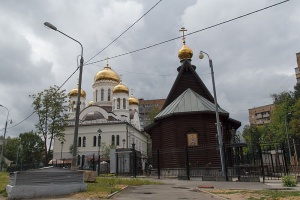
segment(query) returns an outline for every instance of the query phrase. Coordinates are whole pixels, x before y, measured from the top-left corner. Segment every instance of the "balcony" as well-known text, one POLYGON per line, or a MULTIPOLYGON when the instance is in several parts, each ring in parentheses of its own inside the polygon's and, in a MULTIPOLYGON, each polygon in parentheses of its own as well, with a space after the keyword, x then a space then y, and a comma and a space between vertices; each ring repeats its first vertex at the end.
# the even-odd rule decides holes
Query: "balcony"
POLYGON ((262 118, 262 114, 256 114, 256 118, 258 119, 262 118))

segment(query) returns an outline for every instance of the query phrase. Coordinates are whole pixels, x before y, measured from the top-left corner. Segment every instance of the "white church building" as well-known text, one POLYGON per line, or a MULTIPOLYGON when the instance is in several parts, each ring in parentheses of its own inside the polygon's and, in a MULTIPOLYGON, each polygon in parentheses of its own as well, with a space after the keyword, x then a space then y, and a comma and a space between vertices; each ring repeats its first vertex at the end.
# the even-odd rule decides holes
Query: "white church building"
MULTIPOLYGON (((108 146, 116 149, 125 148, 132 148, 132 144, 135 143, 135 150, 141 152, 142 158, 147 158, 147 146, 148 138, 141 130, 138 107, 139 101, 133 95, 129 95, 129 88, 125 85, 122 82, 119 75, 107 64, 104 68, 97 73, 94 78, 93 91, 93 101, 90 101, 86 107, 86 92, 81 89, 81 103, 79 120, 78 141, 77 140, 78 148, 77 165, 80 166, 89 167, 94 156, 97 160, 99 153, 99 146, 98 142, 99 132, 101 132, 101 146, 108 146)), ((77 102, 78 88, 75 88, 69 92, 68 126, 65 129, 65 141, 63 142, 56 139, 54 142, 53 151, 53 163, 61 163, 63 159, 65 164, 71 164, 72 156, 70 149, 73 143, 75 119, 75 114, 77 102)), ((102 157, 103 152, 100 152, 101 160, 109 161, 109 156, 104 158, 102 157)))

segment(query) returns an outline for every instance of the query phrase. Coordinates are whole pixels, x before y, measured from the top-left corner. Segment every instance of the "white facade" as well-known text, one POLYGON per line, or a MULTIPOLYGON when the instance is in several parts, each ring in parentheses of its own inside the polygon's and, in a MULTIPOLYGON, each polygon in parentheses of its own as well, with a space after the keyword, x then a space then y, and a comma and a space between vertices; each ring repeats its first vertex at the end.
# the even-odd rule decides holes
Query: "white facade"
MULTIPOLYGON (((82 159, 85 167, 93 157, 93 154, 97 159, 100 149, 98 145, 99 128, 101 131, 101 145, 118 149, 119 148, 131 148, 133 143, 135 143, 135 149, 141 152, 142 156, 146 158, 147 152, 147 137, 140 130, 140 124, 137 106, 138 100, 131 96, 129 99, 129 89, 121 81, 117 73, 115 72, 107 65, 105 68, 97 73, 94 79, 93 90, 93 102, 90 102, 86 108, 85 103, 86 99, 85 92, 81 90, 81 104, 79 120, 78 141, 78 154, 80 159, 78 163, 82 164, 82 159)), ((65 129, 65 141, 62 143, 56 139, 54 142, 53 157, 54 163, 58 160, 64 159, 66 163, 70 163, 72 158, 70 147, 73 143, 74 136, 75 112, 78 90, 74 89, 69 93, 70 102, 68 126, 65 129)), ((100 152, 101 160, 109 160, 109 158, 103 158, 103 152, 100 152)))

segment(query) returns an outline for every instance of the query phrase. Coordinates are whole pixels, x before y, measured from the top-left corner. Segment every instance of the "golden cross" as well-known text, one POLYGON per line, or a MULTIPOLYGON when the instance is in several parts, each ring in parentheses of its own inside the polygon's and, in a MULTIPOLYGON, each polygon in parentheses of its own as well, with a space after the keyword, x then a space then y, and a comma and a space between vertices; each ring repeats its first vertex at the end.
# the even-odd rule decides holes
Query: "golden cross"
POLYGON ((124 75, 120 74, 120 82, 122 82, 122 76, 124 75))
POLYGON ((183 44, 185 44, 185 36, 184 32, 188 30, 183 27, 178 31, 182 32, 183 36, 182 41, 183 39, 183 44))
POLYGON ((107 56, 106 59, 105 59, 107 63, 107 67, 108 66, 108 62, 109 58, 107 56))
POLYGON ((133 89, 131 89, 131 94, 133 97, 133 89))

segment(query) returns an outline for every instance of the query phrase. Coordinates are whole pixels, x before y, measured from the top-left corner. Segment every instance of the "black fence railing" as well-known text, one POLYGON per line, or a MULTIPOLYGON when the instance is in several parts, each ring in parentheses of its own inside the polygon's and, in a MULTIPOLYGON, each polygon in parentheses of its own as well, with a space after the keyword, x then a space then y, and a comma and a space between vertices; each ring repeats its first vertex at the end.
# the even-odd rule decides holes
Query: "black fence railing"
POLYGON ((192 147, 165 149, 159 149, 152 154, 155 170, 155 174, 159 177, 176 177, 184 179, 197 178, 202 178, 202 180, 216 180, 239 181, 265 181, 265 179, 279 179, 288 174, 296 176, 300 175, 300 163, 298 157, 300 148, 300 144, 294 141, 292 141, 290 146, 284 143, 262 143, 254 145, 251 148, 245 149, 245 146, 240 145, 224 144, 225 164, 225 175, 222 174, 218 146, 216 145, 211 145, 192 147))

